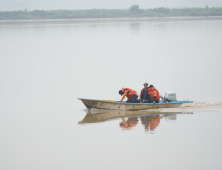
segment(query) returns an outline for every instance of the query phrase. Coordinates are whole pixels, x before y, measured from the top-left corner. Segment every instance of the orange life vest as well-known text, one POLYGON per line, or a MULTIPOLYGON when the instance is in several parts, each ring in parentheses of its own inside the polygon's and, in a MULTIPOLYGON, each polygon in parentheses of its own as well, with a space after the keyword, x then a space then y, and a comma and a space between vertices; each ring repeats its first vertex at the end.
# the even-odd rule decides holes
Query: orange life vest
POLYGON ((152 86, 152 90, 151 88, 149 95, 150 93, 150 98, 153 100, 156 95, 156 100, 160 101, 160 97, 159 93, 154 86, 153 88, 152 86))
MULTIPOLYGON (((132 99, 134 95, 137 95, 138 97, 138 95, 136 91, 129 88, 122 88, 122 91, 124 94, 127 89, 128 91, 126 95, 126 96, 128 99, 128 101, 132 99)), ((124 95, 124 97, 125 97, 125 96, 124 95)))

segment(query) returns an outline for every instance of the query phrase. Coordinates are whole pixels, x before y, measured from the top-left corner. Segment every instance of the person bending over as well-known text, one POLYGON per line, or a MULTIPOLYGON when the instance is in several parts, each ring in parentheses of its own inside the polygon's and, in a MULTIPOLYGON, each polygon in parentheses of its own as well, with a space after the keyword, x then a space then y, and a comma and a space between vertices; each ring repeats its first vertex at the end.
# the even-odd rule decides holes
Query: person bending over
POLYGON ((134 103, 138 103, 139 102, 137 98, 138 98, 138 95, 136 91, 129 88, 122 88, 122 90, 119 90, 119 93, 122 97, 120 101, 121 103, 123 101, 126 96, 127 98, 127 102, 134 103))

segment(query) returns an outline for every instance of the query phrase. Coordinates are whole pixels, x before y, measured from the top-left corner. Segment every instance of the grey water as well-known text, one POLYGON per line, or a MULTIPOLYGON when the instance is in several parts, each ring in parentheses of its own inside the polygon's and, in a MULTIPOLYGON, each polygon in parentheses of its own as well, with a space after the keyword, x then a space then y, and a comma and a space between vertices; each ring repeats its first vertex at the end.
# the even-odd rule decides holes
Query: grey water
POLYGON ((33 170, 92 169, 132 169, 177 170, 198 169, 207 170, 211 169, 218 170, 222 168, 222 126, 221 122, 222 116, 222 81, 221 77, 222 69, 222 18, 179 19, 135 19, 101 20, 18 21, 0 21, 0 170, 20 170, 29 169, 33 170), (121 100, 117 91, 123 87, 129 87, 140 93, 144 82, 154 85, 163 96, 166 91, 176 91, 178 100, 192 100, 196 103, 176 109, 162 111, 157 115, 148 113, 140 114, 135 112, 122 116, 115 113, 88 113, 82 103, 76 98, 84 98, 114 100, 121 100))

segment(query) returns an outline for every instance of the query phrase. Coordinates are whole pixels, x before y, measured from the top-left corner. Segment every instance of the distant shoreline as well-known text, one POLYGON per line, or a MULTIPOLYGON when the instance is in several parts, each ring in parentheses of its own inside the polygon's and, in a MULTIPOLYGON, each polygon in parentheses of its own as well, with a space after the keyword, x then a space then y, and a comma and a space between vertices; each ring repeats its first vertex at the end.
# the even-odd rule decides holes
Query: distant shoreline
POLYGON ((0 20, 0 24, 2 22, 34 22, 51 21, 104 21, 121 20, 150 20, 167 19, 199 19, 218 19, 222 19, 222 16, 184 16, 186 17, 182 16, 184 17, 140 17, 122 18, 91 18, 73 19, 37 19, 15 20, 0 20))
POLYGON ((48 11, 40 10, 29 11, 26 9, 22 11, 21 10, 17 11, 0 11, 0 21, 4 20, 5 21, 46 21, 50 21, 71 20, 75 21, 90 20, 120 20, 125 19, 123 20, 130 19, 163 19, 170 18, 174 19, 201 18, 213 18, 222 17, 222 7, 214 8, 215 7, 210 8, 207 6, 204 8, 190 8, 176 9, 164 8, 144 9, 140 9, 138 5, 134 5, 127 9, 103 9, 81 10, 52 10, 48 11))

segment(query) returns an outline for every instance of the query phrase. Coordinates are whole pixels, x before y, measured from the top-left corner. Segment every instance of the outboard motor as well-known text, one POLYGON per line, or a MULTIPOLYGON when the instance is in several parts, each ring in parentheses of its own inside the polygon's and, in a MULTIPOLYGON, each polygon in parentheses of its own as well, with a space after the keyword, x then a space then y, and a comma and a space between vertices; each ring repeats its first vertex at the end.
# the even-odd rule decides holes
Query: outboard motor
POLYGON ((178 100, 176 98, 176 92, 169 91, 167 92, 166 92, 164 97, 163 100, 165 102, 169 102, 178 100))

